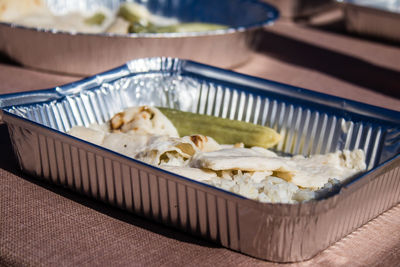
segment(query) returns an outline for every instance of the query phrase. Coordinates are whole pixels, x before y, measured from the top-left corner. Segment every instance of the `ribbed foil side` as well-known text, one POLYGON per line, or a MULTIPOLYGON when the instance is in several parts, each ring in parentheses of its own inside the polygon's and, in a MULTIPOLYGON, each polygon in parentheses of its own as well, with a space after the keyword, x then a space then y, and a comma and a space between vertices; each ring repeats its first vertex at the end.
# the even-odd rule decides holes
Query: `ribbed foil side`
POLYGON ((86 195, 146 217, 210 239, 232 249, 263 259, 284 262, 308 259, 331 244, 397 203, 400 197, 400 169, 399 164, 388 171, 381 169, 377 175, 370 175, 371 181, 366 183, 356 190, 349 192, 345 190, 341 195, 323 201, 294 205, 254 203, 201 186, 189 183, 141 166, 137 163, 121 158, 110 152, 105 152, 88 144, 66 138, 14 118, 8 118, 14 146, 17 150, 22 168, 53 183, 60 184, 86 195), (281 209, 283 214, 278 214, 267 209, 281 209))
POLYGON ((59 184, 86 195, 146 217, 181 229, 194 234, 199 235, 220 243, 224 246, 239 250, 239 229, 237 213, 237 201, 233 200, 235 197, 229 195, 219 194, 201 186, 177 179, 142 166, 127 159, 123 160, 117 155, 94 148, 89 144, 82 144, 78 141, 66 139, 62 136, 51 134, 47 132, 13 118, 13 123, 9 127, 13 140, 13 144, 17 151, 24 152, 18 154, 22 168, 34 175, 54 183, 59 184))
POLYGON ((400 170, 398 162, 387 170, 383 170, 381 174, 371 175, 371 181, 365 183, 356 190, 345 190, 340 194, 323 201, 293 205, 272 205, 271 209, 281 209, 285 211, 278 215, 264 207, 253 205, 239 208, 239 214, 240 232, 241 251, 256 257, 281 262, 290 262, 303 260, 311 258, 319 252, 399 202, 400 196, 400 182, 399 178, 400 170))
MULTIPOLYGON (((183 61, 169 59, 147 59, 130 62, 127 66, 105 77, 101 75, 92 80, 57 88, 58 96, 45 102, 8 107, 3 114, 3 120, 8 124, 13 145, 22 169, 29 173, 124 209, 209 239, 235 250, 263 259, 282 262, 300 261, 310 258, 328 246, 400 201, 400 130, 398 125, 378 119, 341 113, 340 109, 318 108, 314 105, 296 101, 289 97, 285 98, 276 93, 270 85, 266 86, 267 93, 246 88, 227 79, 218 80, 208 77, 207 69, 187 70, 183 61), (340 149, 362 148, 366 151, 368 168, 372 170, 357 180, 346 183, 339 193, 321 200, 292 205, 286 204, 263 204, 177 176, 63 134, 74 126, 105 122, 115 113, 129 106, 142 104, 173 107, 188 111, 247 121, 273 127, 283 135, 283 140, 274 148, 285 153, 302 154, 326 153, 340 149)), ((228 78, 237 78, 232 73, 228 78)))

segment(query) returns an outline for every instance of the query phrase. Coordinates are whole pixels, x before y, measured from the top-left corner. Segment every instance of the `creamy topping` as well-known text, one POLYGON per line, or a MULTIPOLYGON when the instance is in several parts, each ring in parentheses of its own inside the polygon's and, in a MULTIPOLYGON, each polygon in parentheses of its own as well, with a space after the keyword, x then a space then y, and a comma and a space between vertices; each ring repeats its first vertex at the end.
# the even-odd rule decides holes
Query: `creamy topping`
POLYGON ((285 162, 277 157, 268 157, 261 153, 255 150, 246 148, 232 148, 228 149, 223 149, 216 151, 196 154, 192 159, 190 164, 192 167, 203 168, 211 169, 216 171, 223 170, 232 170, 255 171, 263 171, 280 170, 286 167, 285 162))

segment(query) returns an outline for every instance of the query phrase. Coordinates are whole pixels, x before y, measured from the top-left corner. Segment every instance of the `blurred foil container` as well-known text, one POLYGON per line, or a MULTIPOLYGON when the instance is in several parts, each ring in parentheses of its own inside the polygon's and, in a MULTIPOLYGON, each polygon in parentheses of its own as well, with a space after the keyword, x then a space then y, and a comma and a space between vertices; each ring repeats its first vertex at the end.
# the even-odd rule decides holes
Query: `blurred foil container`
MULTIPOLYGON (((135 58, 168 56, 194 60, 220 67, 231 68, 244 63, 250 58, 252 48, 257 37, 257 30, 275 21, 279 15, 277 10, 268 4, 251 0, 204 0, 200 1, 192 0, 138 0, 130 2, 137 2, 145 6, 154 14, 177 19, 184 22, 206 22, 227 25, 229 29, 191 33, 182 33, 96 34, 71 33, 54 30, 47 30, 20 26, 8 23, 0 23, 0 49, 12 59, 26 66, 43 70, 78 75, 92 75, 120 65, 127 61, 135 58)), ((71 12, 96 10, 100 6, 106 7, 112 11, 118 10, 120 3, 128 2, 124 0, 43 0, 54 14, 64 14, 71 12)))
POLYGON ((271 4, 277 7, 282 17, 290 18, 295 19, 308 17, 320 12, 324 11, 334 6, 334 0, 263 0, 263 1, 271 4))
POLYGON ((1 118, 7 124, 15 152, 23 171, 148 218, 216 242, 228 248, 262 259, 280 262, 290 262, 308 259, 394 205, 400 202, 400 113, 348 100, 204 65, 190 61, 168 58, 150 58, 130 61, 126 65, 84 80, 52 89, 0 96, 1 118), (188 111, 257 123, 275 128, 284 138, 275 149, 285 153, 308 155, 346 149, 363 148, 366 153, 368 171, 343 183, 336 191, 321 195, 315 200, 298 204, 264 204, 160 169, 65 134, 72 126, 106 122, 114 113, 130 106, 143 104, 171 107, 188 111))
POLYGON ((400 42, 400 0, 335 0, 343 5, 344 15, 347 30, 351 32, 363 35, 375 37, 393 41, 400 42))

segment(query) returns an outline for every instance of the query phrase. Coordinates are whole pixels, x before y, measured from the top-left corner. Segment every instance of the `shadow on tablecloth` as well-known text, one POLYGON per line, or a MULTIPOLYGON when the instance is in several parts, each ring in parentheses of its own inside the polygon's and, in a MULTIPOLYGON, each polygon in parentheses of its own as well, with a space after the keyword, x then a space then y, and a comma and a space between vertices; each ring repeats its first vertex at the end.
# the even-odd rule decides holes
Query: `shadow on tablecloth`
POLYGON ((400 72, 395 70, 376 65, 364 60, 321 47, 272 32, 263 29, 258 32, 256 50, 270 57, 292 64, 317 71, 340 79, 361 87, 393 97, 400 98, 400 72))

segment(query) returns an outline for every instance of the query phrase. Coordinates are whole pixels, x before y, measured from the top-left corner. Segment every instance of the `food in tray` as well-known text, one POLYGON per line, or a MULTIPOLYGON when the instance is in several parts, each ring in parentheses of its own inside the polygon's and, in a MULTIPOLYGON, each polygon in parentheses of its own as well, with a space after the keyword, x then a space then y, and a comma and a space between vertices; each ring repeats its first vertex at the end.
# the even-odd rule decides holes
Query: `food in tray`
POLYGON ((217 24, 193 22, 187 23, 183 23, 174 18, 169 18, 153 14, 145 7, 136 3, 129 2, 121 4, 118 10, 114 12, 104 7, 100 7, 93 11, 88 13, 80 12, 72 12, 64 14, 54 14, 45 4, 43 0, 21 0, 17 1, 11 0, 0 0, 0 21, 18 24, 24 26, 73 32, 92 33, 115 33, 119 34, 136 33, 161 33, 209 31, 228 28, 226 26, 217 24))
POLYGON ((268 149, 278 143, 280 139, 279 134, 272 129, 247 123, 184 112, 166 108, 160 108, 145 106, 129 108, 114 115, 105 125, 93 124, 88 127, 76 126, 70 130, 69 134, 128 156, 159 167, 174 173, 227 190, 261 202, 296 203, 314 198, 316 190, 323 189, 365 170, 366 166, 364 152, 360 150, 349 151, 345 150, 323 155, 283 157, 268 149), (240 143, 235 139, 230 139, 221 128, 225 128, 229 131, 238 131, 243 138, 240 143), (262 140, 266 140, 264 144, 249 139, 262 140), (188 128, 193 125, 193 129, 188 128))
POLYGON ((226 26, 217 24, 192 22, 188 23, 184 23, 180 22, 176 19, 159 16, 152 14, 145 7, 135 3, 125 3, 121 5, 117 14, 117 18, 125 20, 128 24, 122 28, 113 27, 108 30, 108 32, 112 32, 115 30, 119 32, 125 31, 125 33, 157 33, 180 32, 189 32, 210 31, 228 28, 226 26))

